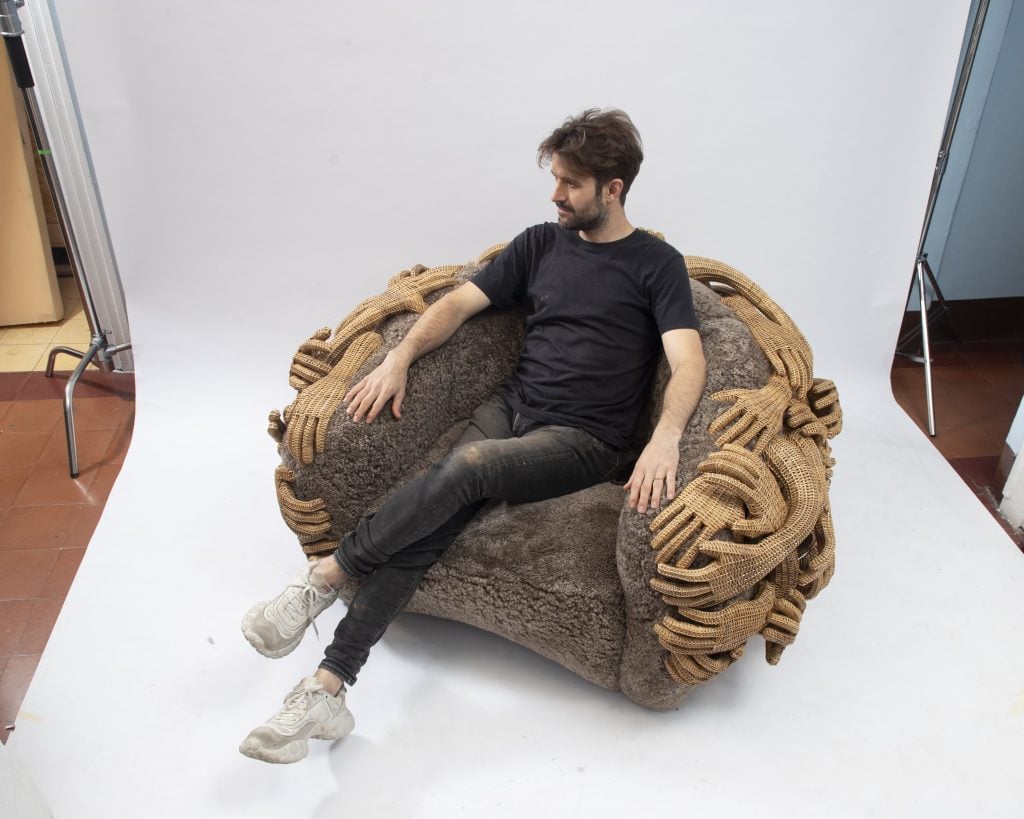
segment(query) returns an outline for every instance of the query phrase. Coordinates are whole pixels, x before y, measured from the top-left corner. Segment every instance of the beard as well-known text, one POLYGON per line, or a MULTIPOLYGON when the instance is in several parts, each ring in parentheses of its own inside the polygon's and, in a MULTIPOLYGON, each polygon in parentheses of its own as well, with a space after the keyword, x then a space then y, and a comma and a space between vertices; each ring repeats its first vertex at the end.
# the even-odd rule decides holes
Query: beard
MULTIPOLYGON (((608 217, 608 209, 600 198, 595 196, 594 200, 584 208, 579 210, 573 209, 569 215, 563 215, 559 214, 558 219, 559 226, 566 230, 583 231, 587 232, 596 230, 604 225, 608 217)), ((558 203, 564 209, 571 209, 567 202, 558 203)))

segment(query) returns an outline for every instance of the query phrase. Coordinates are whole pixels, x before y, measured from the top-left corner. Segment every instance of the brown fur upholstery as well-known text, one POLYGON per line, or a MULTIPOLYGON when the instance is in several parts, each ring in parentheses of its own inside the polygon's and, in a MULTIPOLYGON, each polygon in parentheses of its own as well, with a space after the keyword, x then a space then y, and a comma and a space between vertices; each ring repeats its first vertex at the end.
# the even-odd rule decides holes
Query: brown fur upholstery
MULTIPOLYGON (((657 710, 678 705, 691 687, 668 674, 654 627, 666 614, 666 603, 649 585, 657 573, 649 528, 654 512, 641 515, 627 507, 621 485, 607 483, 567 496, 533 504, 490 503, 469 525, 440 563, 432 567, 408 610, 457 620, 499 634, 551 659, 598 685, 620 690, 637 703, 657 710)), ((513 371, 522 340, 524 322, 518 313, 489 310, 464 325, 448 343, 412 366, 401 422, 385 411, 373 425, 354 425, 343 412, 335 412, 328 423, 323 453, 306 465, 282 445, 283 462, 295 473, 294 496, 323 499, 330 518, 332 543, 353 526, 360 516, 379 507, 391 489, 425 469, 456 440, 473 409, 513 371)), ((706 391, 681 441, 677 483, 681 488, 695 478, 699 464, 717 448, 707 429, 724 407, 709 396, 726 388, 760 388, 773 370, 745 324, 712 290, 696 281, 692 283, 708 368, 706 391)), ((378 364, 417 317, 406 313, 387 319, 376 328, 384 342, 360 369, 360 375, 378 364)), ((636 437, 640 447, 650 430, 667 377, 667 365, 661 361, 646 421, 636 437)), ((457 276, 464 280, 476 269, 470 265, 457 276)), ((342 595, 350 600, 354 583, 342 595)), ((426 301, 441 297, 437 290, 426 301)))

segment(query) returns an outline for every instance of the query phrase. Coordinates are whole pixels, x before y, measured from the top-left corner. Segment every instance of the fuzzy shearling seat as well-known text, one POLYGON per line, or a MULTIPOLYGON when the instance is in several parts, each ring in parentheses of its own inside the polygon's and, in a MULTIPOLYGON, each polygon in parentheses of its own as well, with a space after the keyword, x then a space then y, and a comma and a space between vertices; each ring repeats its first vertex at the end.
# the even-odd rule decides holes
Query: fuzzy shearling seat
MULTIPOLYGON (((659 513, 640 514, 628 508, 621 485, 606 483, 563 497, 532 504, 488 503, 426 577, 407 610, 458 620, 499 634, 549 658, 598 685, 621 690, 633 701, 655 710, 676 707, 690 690, 731 665, 752 635, 763 634, 772 664, 796 636, 806 601, 828 583, 835 562, 827 490, 832 464, 828 442, 842 427, 835 385, 812 377, 810 348, 787 315, 741 273, 712 260, 687 256, 708 369, 706 391, 681 441, 677 499, 659 513)), ((401 271, 382 295, 364 301, 333 331, 321 329, 301 346, 292 363, 290 382, 300 393, 282 415, 272 411, 270 427, 283 459, 275 474, 282 513, 308 555, 327 554, 362 515, 376 509, 391 490, 441 457, 460 434, 474 408, 513 371, 524 333, 522 314, 488 310, 466 323, 447 344, 412 365, 401 422, 385 411, 373 425, 353 424, 339 407, 348 386, 378 364, 430 302, 469 277, 502 249, 497 245, 467 265, 401 271)), ((669 372, 661 361, 647 414, 637 437, 638 449, 649 434, 669 372)), ((354 583, 341 592, 350 601, 354 583)))

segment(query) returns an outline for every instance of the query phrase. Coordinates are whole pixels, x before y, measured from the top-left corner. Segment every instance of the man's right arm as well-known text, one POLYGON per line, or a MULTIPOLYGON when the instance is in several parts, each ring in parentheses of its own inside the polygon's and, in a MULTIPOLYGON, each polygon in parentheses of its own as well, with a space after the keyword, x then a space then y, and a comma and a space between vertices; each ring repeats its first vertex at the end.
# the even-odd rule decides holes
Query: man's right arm
POLYGON ((489 306, 491 302, 481 289, 471 282, 467 282, 434 303, 422 314, 399 344, 389 352, 383 362, 349 390, 344 399, 348 405, 346 411, 353 421, 372 422, 391 399, 394 418, 400 418, 401 404, 405 396, 408 368, 414 361, 445 343, 464 322, 489 306))

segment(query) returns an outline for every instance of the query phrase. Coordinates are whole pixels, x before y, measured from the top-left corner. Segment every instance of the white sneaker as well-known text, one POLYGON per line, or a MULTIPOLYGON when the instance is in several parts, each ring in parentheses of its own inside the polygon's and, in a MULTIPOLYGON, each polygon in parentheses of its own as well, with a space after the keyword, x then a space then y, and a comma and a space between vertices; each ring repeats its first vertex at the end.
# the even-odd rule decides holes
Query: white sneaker
POLYGON ((308 752, 308 739, 339 740, 354 729, 354 718, 345 704, 345 687, 335 696, 330 695, 313 676, 302 680, 284 700, 284 707, 265 723, 252 731, 239 746, 240 752, 246 756, 272 763, 292 763, 304 758, 308 752))
POLYGON ((275 660, 288 654, 299 644, 306 629, 315 619, 318 615, 336 601, 338 593, 329 586, 316 569, 316 563, 310 562, 284 591, 271 601, 263 601, 253 606, 244 616, 241 626, 245 638, 258 652, 275 660))

